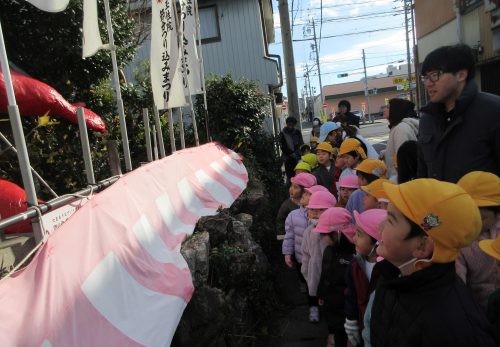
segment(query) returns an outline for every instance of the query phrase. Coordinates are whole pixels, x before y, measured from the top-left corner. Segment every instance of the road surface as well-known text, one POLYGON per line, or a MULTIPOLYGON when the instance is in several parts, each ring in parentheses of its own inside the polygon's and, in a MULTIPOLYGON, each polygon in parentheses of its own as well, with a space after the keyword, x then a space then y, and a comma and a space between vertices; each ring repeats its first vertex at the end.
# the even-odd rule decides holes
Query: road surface
MULTIPOLYGON (((372 124, 361 125, 360 132, 374 147, 378 151, 385 149, 387 143, 389 131, 388 125, 387 121, 383 119, 379 119, 372 124)), ((305 143, 309 143, 310 139, 311 130, 312 128, 311 123, 303 123, 302 133, 303 137, 305 143)))

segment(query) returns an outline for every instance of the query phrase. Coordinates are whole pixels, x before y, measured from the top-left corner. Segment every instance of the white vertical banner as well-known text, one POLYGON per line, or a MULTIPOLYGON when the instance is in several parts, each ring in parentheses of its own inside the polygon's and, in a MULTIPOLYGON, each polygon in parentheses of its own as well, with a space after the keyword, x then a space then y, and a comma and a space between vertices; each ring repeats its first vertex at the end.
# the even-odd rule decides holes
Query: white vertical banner
POLYGON ((69 2, 69 0, 26 0, 30 3, 39 9, 43 11, 50 12, 59 12, 65 10, 69 2))
POLYGON ((83 31, 82 54, 82 58, 86 58, 91 56, 95 54, 99 49, 103 48, 103 44, 100 35, 98 21, 97 0, 83 0, 83 31))
POLYGON ((150 65, 152 87, 155 106, 160 110, 186 106, 187 105, 183 85, 178 37, 173 0, 154 0, 152 4, 151 48, 151 67, 150 65))
POLYGON ((189 91, 191 95, 203 93, 201 74, 201 62, 197 50, 197 36, 198 14, 196 2, 195 0, 181 0, 181 16, 182 24, 183 46, 183 66, 186 70, 186 74, 188 79, 189 91))

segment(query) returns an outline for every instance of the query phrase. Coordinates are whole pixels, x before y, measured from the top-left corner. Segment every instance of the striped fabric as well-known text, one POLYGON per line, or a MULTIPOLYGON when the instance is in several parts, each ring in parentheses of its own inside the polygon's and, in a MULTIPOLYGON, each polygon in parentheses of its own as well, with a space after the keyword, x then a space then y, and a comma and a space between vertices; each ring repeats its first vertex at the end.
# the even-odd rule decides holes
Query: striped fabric
POLYGON ((192 279, 186 262, 180 253, 181 244, 193 231, 199 217, 216 214, 219 207, 228 207, 245 189, 248 178, 246 170, 237 154, 218 144, 211 143, 195 148, 185 149, 163 159, 141 167, 124 176, 109 188, 95 196, 52 234, 33 259, 30 265, 0 283, 0 346, 66 347, 71 346, 169 346, 183 311, 193 293, 192 279))

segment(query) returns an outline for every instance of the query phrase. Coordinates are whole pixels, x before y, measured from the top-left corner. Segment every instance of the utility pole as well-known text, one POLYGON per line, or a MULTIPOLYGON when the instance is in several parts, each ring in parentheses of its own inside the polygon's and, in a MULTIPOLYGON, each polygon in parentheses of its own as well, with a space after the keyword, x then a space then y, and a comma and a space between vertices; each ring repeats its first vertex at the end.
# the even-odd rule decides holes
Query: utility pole
POLYGON ((408 1, 404 0, 405 14, 405 25, 407 53, 407 55, 408 85, 410 96, 410 101, 414 102, 413 101, 413 91, 411 87, 412 80, 411 73, 411 67, 410 46, 409 35, 408 14, 408 8, 409 10, 408 1))
POLYGON ((315 23, 313 19, 311 19, 313 28, 314 41, 315 45, 316 61, 317 66, 318 70, 319 83, 320 89, 320 98, 321 96, 320 110, 323 110, 323 105, 324 101, 322 87, 321 74, 320 69, 319 54, 317 40, 315 28, 315 23))
POLYGON ((288 6, 288 0, 279 0, 278 4, 280 17, 282 42, 283 46, 286 79, 286 83, 288 99, 288 105, 289 115, 293 116, 298 120, 299 128, 302 132, 302 122, 299 111, 298 104, 298 98, 297 85, 293 52, 293 46, 292 42, 290 22, 288 6))
POLYGON ((372 124, 374 122, 371 116, 370 109, 370 102, 368 88, 368 84, 366 68, 365 56, 365 52, 363 48, 362 53, 363 57, 364 75, 364 89, 366 100, 368 117, 372 124))
POLYGON ((420 109, 421 102, 420 99, 421 96, 420 91, 420 86, 419 82, 420 80, 418 72, 419 70, 418 56, 418 52, 416 42, 415 24, 414 19, 414 4, 413 0, 410 0, 411 17, 412 29, 413 57, 414 55, 414 73, 416 81, 415 83, 416 89, 415 88, 416 101, 417 109, 420 109))

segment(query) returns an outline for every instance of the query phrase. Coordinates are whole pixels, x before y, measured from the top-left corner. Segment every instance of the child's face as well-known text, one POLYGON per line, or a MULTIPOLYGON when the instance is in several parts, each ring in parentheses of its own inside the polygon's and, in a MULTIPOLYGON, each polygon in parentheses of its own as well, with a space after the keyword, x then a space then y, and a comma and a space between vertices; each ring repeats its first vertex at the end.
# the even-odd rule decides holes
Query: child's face
POLYGON ((345 164, 347 168, 353 168, 357 165, 358 161, 359 160, 353 157, 354 156, 347 154, 342 155, 342 156, 344 159, 345 164))
POLYGON ((358 179, 358 184, 361 186, 365 186, 369 184, 369 182, 367 181, 365 177, 359 174, 357 175, 358 179))
POLYGON ((342 170, 344 169, 346 165, 345 166, 345 161, 343 157, 339 156, 338 155, 335 161, 335 167, 342 170))
POLYGON ((310 173, 309 171, 301 169, 296 169, 295 172, 295 174, 302 173, 310 173))
POLYGON ((371 252, 373 248, 374 244, 372 242, 372 238, 366 233, 358 226, 356 224, 356 232, 354 236, 354 242, 356 250, 356 251, 359 255, 368 256, 371 252))
POLYGON ((388 202, 380 201, 378 203, 378 208, 381 209, 387 210, 388 206, 388 202))
POLYGON ((363 205, 364 211, 371 209, 379 208, 377 207, 379 206, 378 199, 374 197, 375 196, 369 194, 365 194, 363 201, 363 205))
POLYGON ((299 199, 301 198, 302 188, 298 185, 294 183, 292 183, 289 189, 289 193, 291 198, 294 199, 299 199))
POLYGON ((496 222, 495 212, 490 209, 484 208, 479 208, 482 222, 482 231, 480 232, 484 232, 489 230, 493 227, 496 222))
POLYGON ((311 149, 315 149, 317 146, 317 142, 310 142, 310 145, 311 149))
POLYGON ((351 195, 354 190, 356 190, 357 189, 353 188, 340 187, 340 197, 345 201, 347 201, 351 195))
POLYGON ((317 155, 318 163, 321 165, 325 166, 329 164, 330 162, 331 157, 331 153, 321 150, 317 150, 316 157, 317 155))
POLYGON ((410 225, 402 213, 390 202, 387 209, 388 213, 386 220, 379 225, 379 230, 381 234, 381 239, 377 248, 377 254, 384 258, 396 266, 399 266, 409 261, 414 258, 414 252, 418 247, 423 237, 416 237, 406 240, 405 239, 409 234, 411 229, 410 225))
POLYGON ((335 143, 337 138, 337 132, 335 130, 331 131, 328 135, 327 134, 326 141, 331 143, 335 143))
POLYGON ((304 191, 301 198, 300 197, 300 202, 299 202, 302 206, 306 207, 308 205, 311 194, 309 191, 304 190, 304 191))
POLYGON ((326 209, 308 209, 308 217, 309 219, 313 219, 318 220, 321 215, 326 209))

